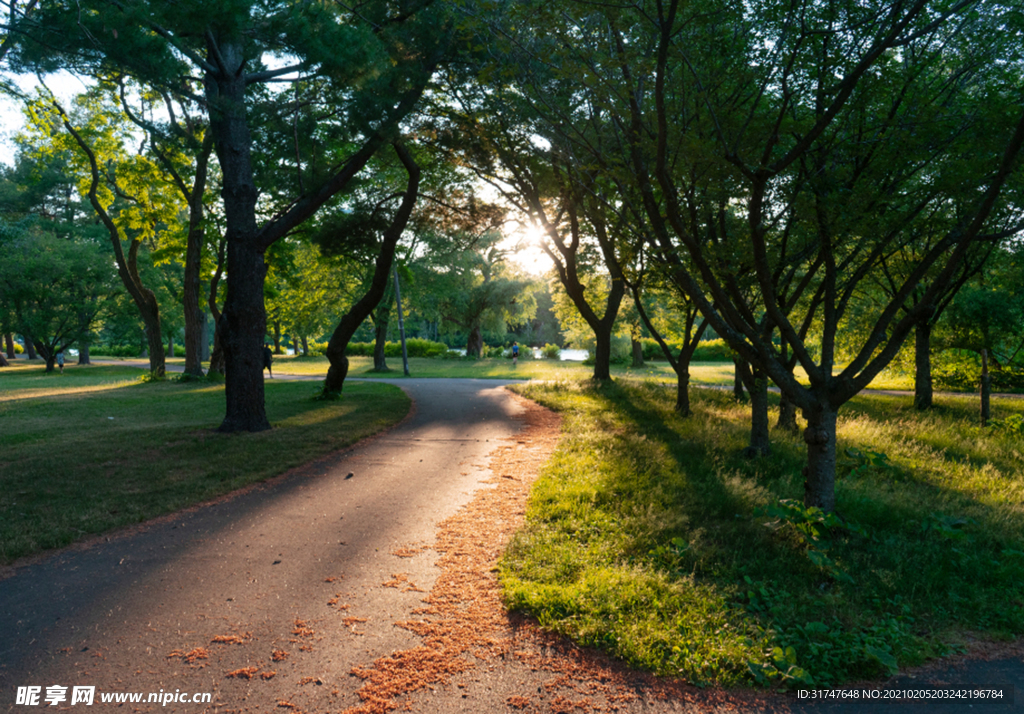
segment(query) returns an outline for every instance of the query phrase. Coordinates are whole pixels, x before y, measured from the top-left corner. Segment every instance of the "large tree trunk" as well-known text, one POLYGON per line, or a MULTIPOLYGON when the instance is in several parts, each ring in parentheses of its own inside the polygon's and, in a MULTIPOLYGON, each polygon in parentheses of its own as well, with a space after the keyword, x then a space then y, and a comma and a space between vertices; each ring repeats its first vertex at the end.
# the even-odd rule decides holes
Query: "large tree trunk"
POLYGON ((210 106, 211 127, 222 174, 222 197, 226 228, 228 285, 226 297, 218 325, 225 363, 225 386, 226 414, 218 430, 224 432, 255 432, 271 429, 265 407, 262 349, 267 326, 263 287, 266 270, 263 251, 258 242, 255 210, 257 198, 250 153, 251 137, 246 118, 244 56, 242 45, 238 40, 223 38, 216 49, 211 44, 210 61, 221 66, 219 70, 206 75, 206 91, 210 106))
POLYGON ((283 354, 284 352, 281 345, 282 334, 281 329, 281 325, 279 320, 274 320, 273 327, 274 354, 279 355, 283 354))
POLYGON ((828 404, 820 404, 803 412, 808 425, 804 432, 804 439, 807 446, 807 465, 803 471, 805 492, 804 501, 805 507, 817 507, 826 512, 835 511, 836 438, 837 411, 828 404))
POLYGON ((677 371, 677 397, 675 406, 675 410, 680 416, 687 417, 692 416, 689 393, 688 389, 690 381, 690 375, 687 366, 680 365, 677 371))
POLYGON ((28 359, 33 360, 38 358, 31 336, 26 334, 22 335, 28 359))
POLYGON ((602 322, 598 327, 593 326, 595 334, 595 359, 593 379, 600 381, 606 381, 611 379, 610 367, 612 332, 611 325, 606 325, 602 322))
POLYGON ((6 353, 7 358, 12 359, 16 359, 16 353, 14 343, 13 335, 10 333, 5 333, 4 338, 6 353))
POLYGON ((90 344, 80 344, 79 346, 78 365, 91 365, 90 354, 90 344))
POLYGON ((933 407, 933 384, 931 371, 930 350, 930 339, 932 327, 928 321, 920 321, 915 328, 915 384, 914 407, 919 410, 926 410, 933 407))
POLYGON ((480 327, 475 325, 471 330, 467 339, 466 350, 467 357, 480 357, 483 346, 483 341, 480 327))
POLYGON ((744 403, 748 400, 744 388, 743 375, 743 371, 747 366, 741 357, 736 356, 734 359, 734 370, 733 393, 734 398, 737 402, 744 403))
POLYGON ((49 373, 55 371, 56 352, 49 349, 47 345, 42 342, 37 341, 35 344, 35 350, 45 361, 46 367, 45 372, 49 373))
POLYGON ((204 215, 204 197, 208 168, 208 160, 213 148, 213 133, 208 131, 196 161, 195 176, 191 192, 187 197, 189 208, 189 227, 187 237, 183 292, 185 362, 184 373, 196 377, 203 377, 202 366, 206 328, 206 315, 200 306, 202 249, 205 242, 204 215))
POLYGON ((375 330, 375 339, 373 357, 374 364, 373 369, 374 372, 386 372, 390 371, 386 364, 386 356, 385 352, 388 328, 388 318, 387 311, 378 308, 374 322, 375 330))
POLYGON ((6 367, 10 366, 10 364, 6 358, 1 352, 0 355, 0 367, 6 367))
POLYGON ((786 395, 784 393, 780 397, 778 422, 777 420, 776 428, 791 432, 795 434, 799 429, 796 417, 796 407, 786 395))
POLYGON ((375 335, 373 355, 373 372, 386 372, 390 371, 386 364, 386 356, 385 352, 390 315, 390 307, 391 301, 390 290, 386 289, 383 297, 371 316, 375 331, 375 335))
POLYGON ((165 352, 162 337, 161 323, 159 313, 159 309, 154 293, 146 289, 144 293, 146 301, 138 305, 146 328, 145 333, 147 340, 149 362, 151 375, 157 378, 165 377, 165 352))
POLYGON ((763 372, 755 369, 753 373, 753 381, 750 391, 751 415, 751 428, 750 443, 748 450, 748 457, 767 456, 770 452, 768 401, 767 379, 763 372))
POLYGON ((325 379, 323 391, 325 396, 341 394, 350 363, 345 354, 348 344, 357 329, 379 304, 386 291, 398 241, 408 222, 417 199, 420 176, 420 167, 400 142, 393 146, 408 174, 408 186, 398 210, 382 237, 380 253, 377 259, 369 290, 341 319, 329 342, 326 353, 331 366, 325 379))
POLYGON ((632 357, 632 368, 639 368, 644 366, 643 347, 642 343, 639 340, 631 339, 632 357))

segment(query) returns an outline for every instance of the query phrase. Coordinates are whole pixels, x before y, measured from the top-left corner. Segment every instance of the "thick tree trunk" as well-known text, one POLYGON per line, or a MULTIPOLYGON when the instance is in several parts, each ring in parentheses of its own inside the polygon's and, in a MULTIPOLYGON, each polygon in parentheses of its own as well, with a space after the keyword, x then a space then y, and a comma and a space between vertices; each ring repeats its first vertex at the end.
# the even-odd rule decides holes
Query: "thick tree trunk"
POLYGON ((205 312, 200 306, 202 248, 205 242, 204 213, 204 197, 208 168, 208 161, 213 148, 213 133, 208 133, 197 157, 195 176, 191 192, 187 198, 189 206, 189 226, 186 244, 186 256, 184 272, 183 297, 184 318, 185 374, 196 377, 203 377, 202 366, 206 328, 205 312))
POLYGON ((12 359, 16 359, 16 353, 15 349, 13 336, 10 332, 4 335, 4 339, 7 358, 12 359))
POLYGON ((749 458, 755 458, 761 456, 768 456, 770 450, 767 379, 763 372, 753 369, 749 386, 751 413, 751 422, 750 443, 744 454, 749 458))
POLYGON ((0 367, 6 367, 10 366, 10 364, 6 358, 1 352, 0 355, 0 367))
POLYGON ((257 432, 271 428, 265 409, 262 349, 267 326, 263 290, 266 267, 263 250, 257 241, 256 206, 257 196, 251 160, 251 136, 247 122, 245 103, 244 51, 241 42, 221 37, 221 42, 210 51, 210 62, 221 65, 219 71, 206 76, 206 91, 210 106, 211 127, 222 174, 222 197, 226 228, 228 284, 225 301, 218 325, 225 362, 225 386, 226 414, 218 430, 224 432, 257 432))
POLYGON ((602 324, 595 330, 595 359, 593 379, 600 381, 606 381, 611 379, 610 367, 612 332, 611 327, 602 324))
POLYGON ((805 492, 804 501, 805 507, 817 507, 826 512, 835 511, 836 438, 837 411, 827 404, 821 404, 812 409, 803 411, 808 424, 804 432, 804 439, 807 446, 807 465, 803 471, 805 492))
POLYGON ((33 360, 38 358, 31 336, 22 334, 26 352, 28 356, 28 359, 33 360))
POLYGON ((81 344, 79 348, 78 365, 91 365, 90 354, 90 344, 81 344))
POLYGON ((480 357, 483 347, 483 343, 481 330, 479 326, 475 326, 471 329, 467 339, 466 350, 467 357, 480 357))
POLYGON ((390 371, 386 364, 386 358, 385 351, 387 338, 388 324, 388 320, 387 311, 382 311, 379 307, 374 321, 375 331, 375 339, 373 357, 374 367, 373 372, 386 372, 390 371))
POLYGON ((308 344, 308 337, 304 335, 300 338, 300 342, 303 356, 308 357, 310 356, 310 352, 308 344))
POLYGON ((784 393, 780 396, 779 410, 779 414, 776 428, 791 432, 795 434, 798 430, 796 407, 784 393))
POLYGON ((49 373, 55 370, 56 352, 51 351, 43 342, 36 342, 34 346, 38 355, 44 359, 46 366, 45 372, 49 373))
POLYGON ((274 354, 279 355, 283 354, 283 350, 281 344, 281 339, 282 337, 280 321, 274 320, 273 327, 274 354))
POLYGON ((914 407, 919 410, 926 410, 933 407, 933 386, 930 355, 930 339, 932 327, 928 321, 922 321, 915 326, 915 386, 914 407))
POLYGON ((743 383, 742 370, 746 367, 742 359, 738 357, 734 357, 734 371, 733 394, 735 400, 741 403, 745 403, 748 398, 745 392, 743 383))
POLYGON ((631 339, 632 359, 632 368, 639 368, 644 366, 643 347, 642 343, 639 340, 631 339))
POLYGON ((680 416, 687 417, 692 416, 689 393, 688 389, 690 381, 690 375, 687 366, 680 365, 677 371, 677 397, 675 406, 675 410, 680 416))
POLYGON ((155 296, 151 291, 145 290, 146 301, 139 306, 141 315, 146 326, 145 333, 147 340, 148 355, 151 375, 157 378, 164 378, 166 368, 164 346, 162 340, 162 333, 158 307, 155 296))

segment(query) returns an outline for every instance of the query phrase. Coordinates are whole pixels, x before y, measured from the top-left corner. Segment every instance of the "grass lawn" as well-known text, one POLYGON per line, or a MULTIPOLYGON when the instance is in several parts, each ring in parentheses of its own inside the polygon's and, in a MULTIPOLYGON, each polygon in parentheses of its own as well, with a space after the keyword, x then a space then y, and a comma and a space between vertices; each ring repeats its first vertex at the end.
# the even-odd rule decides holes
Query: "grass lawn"
MULTIPOLYGON (((515 368, 509 359, 481 359, 477 360, 426 358, 409 358, 410 377, 443 378, 532 379, 544 380, 586 377, 593 374, 593 367, 576 361, 524 360, 515 368)), ((273 365, 274 373, 284 375, 325 376, 329 365, 326 357, 310 357, 276 356, 273 365)), ((668 362, 648 362, 643 368, 637 369, 622 365, 611 365, 613 377, 625 377, 676 382, 676 376, 668 362)), ((695 363, 691 368, 691 380, 706 384, 732 384, 733 368, 732 363, 695 363)), ((401 358, 388 358, 389 373, 372 373, 372 357, 351 356, 349 376, 404 379, 401 358)))
POLYGON ((266 408, 274 429, 256 434, 220 434, 215 431, 224 414, 223 386, 209 383, 141 382, 139 368, 111 365, 67 366, 64 374, 46 374, 38 363, 17 365, 0 370, 0 454, 0 564, 46 549, 59 547, 86 536, 141 521, 197 503, 278 474, 346 446, 399 421, 408 412, 409 400, 398 388, 387 384, 355 383, 347 385, 343 399, 335 402, 313 401, 316 387, 308 382, 267 381, 266 408))
POLYGON ((602 387, 585 380, 518 385, 515 390, 564 414, 563 440, 534 488, 525 523, 500 565, 508 605, 535 615, 544 626, 607 650, 636 666, 702 683, 830 686, 853 679, 878 677, 957 649, 971 635, 1006 639, 1024 634, 1024 454, 1020 444, 1024 401, 1000 399, 994 407, 1003 424, 985 431, 977 426, 977 399, 939 398, 936 411, 920 415, 905 396, 864 395, 840 411, 839 514, 861 530, 837 528, 816 542, 803 536, 797 525, 812 513, 779 505, 782 499, 801 499, 805 447, 800 437, 775 432, 772 456, 748 462, 739 455, 747 437, 750 411, 717 390, 694 390, 694 417, 685 420, 674 415, 672 390, 626 380, 602 387))

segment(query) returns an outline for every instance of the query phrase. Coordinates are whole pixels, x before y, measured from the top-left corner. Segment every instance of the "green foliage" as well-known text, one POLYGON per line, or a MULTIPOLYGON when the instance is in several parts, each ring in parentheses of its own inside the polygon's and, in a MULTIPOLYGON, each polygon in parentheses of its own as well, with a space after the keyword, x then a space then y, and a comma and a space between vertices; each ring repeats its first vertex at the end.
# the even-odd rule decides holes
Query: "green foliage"
POLYGON ((541 349, 541 355, 543 359, 556 360, 560 359, 561 349, 557 344, 546 343, 541 349))
MULTIPOLYGON (((411 358, 425 358, 446 356, 449 350, 444 343, 418 338, 409 338, 406 342, 407 355, 411 358)), ((373 357, 375 346, 373 342, 358 343, 350 342, 346 350, 346 355, 373 357)), ((385 345, 385 357, 402 357, 401 342, 387 341, 385 345)))
MULTIPOLYGON (((858 679, 882 677, 958 647, 966 630, 997 636, 1024 634, 1024 613, 1006 597, 1024 577, 1024 525, 1016 515, 1024 489, 1024 461, 1015 432, 974 428, 974 405, 967 399, 941 400, 936 413, 919 414, 905 397, 861 396, 845 408, 839 423, 840 452, 847 455, 837 487, 839 515, 802 506, 804 444, 801 438, 776 433, 771 455, 754 463, 741 458, 749 431, 749 412, 718 391, 693 389, 693 418, 676 416, 672 393, 657 385, 557 381, 519 386, 516 390, 562 412, 564 436, 533 490, 524 528, 514 537, 500 565, 507 603, 537 617, 542 625, 658 673, 683 676, 692 682, 753 683, 765 686, 831 686, 858 679)), ((1006 400, 996 406, 1024 421, 1024 404, 1006 400)))

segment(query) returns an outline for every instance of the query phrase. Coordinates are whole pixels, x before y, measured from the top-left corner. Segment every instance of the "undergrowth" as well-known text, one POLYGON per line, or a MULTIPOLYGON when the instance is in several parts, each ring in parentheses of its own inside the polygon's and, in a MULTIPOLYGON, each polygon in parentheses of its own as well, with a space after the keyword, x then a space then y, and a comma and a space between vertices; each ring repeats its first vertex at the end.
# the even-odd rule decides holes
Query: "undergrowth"
MULTIPOLYGON (((977 428, 974 404, 948 399, 928 415, 913 411, 909 397, 863 396, 840 411, 837 514, 802 507, 804 448, 801 438, 775 430, 771 457, 742 459, 750 414, 721 391, 693 390, 693 416, 684 420, 673 411, 674 393, 657 385, 634 383, 551 382, 520 385, 515 390, 563 413, 563 440, 533 489, 525 526, 514 538, 499 567, 508 605, 534 615, 543 626, 605 649, 636 666, 699 683, 832 686, 856 679, 881 677, 960 647, 969 632, 997 638, 1024 633, 1024 457, 1014 428, 977 428)), ((1016 424, 1024 405, 1000 403, 1005 423, 1016 424)))

